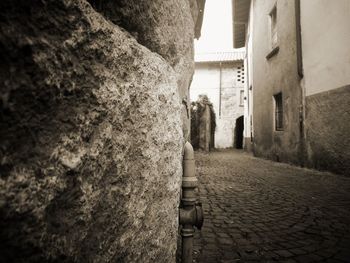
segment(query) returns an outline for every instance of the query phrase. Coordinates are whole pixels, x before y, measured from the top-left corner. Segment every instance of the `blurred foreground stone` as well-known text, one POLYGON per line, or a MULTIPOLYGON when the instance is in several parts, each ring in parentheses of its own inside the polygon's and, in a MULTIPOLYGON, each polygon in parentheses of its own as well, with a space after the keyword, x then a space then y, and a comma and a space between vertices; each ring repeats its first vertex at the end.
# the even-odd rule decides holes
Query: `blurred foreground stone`
POLYGON ((188 122, 186 107, 182 102, 187 96, 187 91, 193 72, 193 43, 195 23, 198 13, 198 7, 195 1, 181 0, 142 2, 139 9, 134 1, 106 1, 103 6, 101 1, 67 0, 28 1, 20 0, 6 0, 0 2, 0 51, 2 60, 0 72, 1 91, 0 126, 0 204, 1 258, 6 262, 168 262, 175 260, 178 219, 178 208, 182 163, 182 150, 188 122), (111 14, 105 12, 105 7, 116 12, 111 14))

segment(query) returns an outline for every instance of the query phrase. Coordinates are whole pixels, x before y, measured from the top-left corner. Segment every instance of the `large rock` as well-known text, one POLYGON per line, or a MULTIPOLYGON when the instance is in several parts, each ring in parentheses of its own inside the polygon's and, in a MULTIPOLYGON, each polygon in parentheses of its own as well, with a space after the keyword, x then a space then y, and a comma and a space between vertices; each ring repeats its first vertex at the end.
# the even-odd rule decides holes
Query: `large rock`
MULTIPOLYGON (((140 14, 139 23, 145 26, 133 32, 129 27, 124 29, 99 10, 83 0, 70 1, 66 0, 3 0, 0 4, 0 53, 3 61, 0 68, 1 96, 0 129, 0 168, 1 258, 6 262, 41 262, 45 261, 62 262, 172 262, 175 258, 178 221, 178 208, 181 174, 181 153, 184 140, 181 122, 184 112, 182 103, 183 89, 189 83, 193 65, 192 56, 193 24, 189 2, 183 0, 157 1, 150 5, 155 15, 149 18, 149 13, 140 14), (163 28, 163 21, 170 16, 167 26, 171 32, 163 28), (145 37, 153 31, 154 43, 145 37), (156 46, 158 39, 165 39, 167 34, 173 38, 162 41, 156 46), (171 35, 178 29, 176 36, 171 35)), ((118 11, 126 17, 131 16, 123 6, 118 11)), ((114 1, 127 6, 129 1, 114 1)), ((146 0, 140 6, 146 5, 146 0)))
POLYGON ((156 0, 149 1, 131 0, 121 0, 117 1, 113 0, 89 0, 93 7, 104 15, 108 19, 115 24, 125 29, 133 35, 137 41, 152 51, 161 55, 174 69, 176 73, 181 103, 183 104, 182 111, 183 129, 185 137, 188 138, 189 134, 189 105, 190 101, 188 93, 194 71, 194 66, 193 59, 194 55, 193 44, 195 22, 198 16, 198 8, 197 3, 203 2, 196 0, 174 0, 170 1, 156 0))

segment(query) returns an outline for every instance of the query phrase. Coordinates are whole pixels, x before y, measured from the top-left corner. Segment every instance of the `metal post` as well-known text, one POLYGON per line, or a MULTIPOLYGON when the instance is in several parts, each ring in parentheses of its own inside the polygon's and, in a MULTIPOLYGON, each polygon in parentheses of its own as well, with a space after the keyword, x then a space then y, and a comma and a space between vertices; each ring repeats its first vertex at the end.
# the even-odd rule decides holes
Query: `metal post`
POLYGON ((194 226, 200 229, 203 223, 203 216, 202 209, 201 205, 196 203, 197 200, 195 192, 198 182, 195 173, 195 167, 194 152, 191 145, 188 141, 185 145, 185 148, 183 162, 182 194, 181 200, 182 204, 182 208, 180 208, 179 215, 179 220, 182 227, 181 231, 182 241, 182 263, 192 263, 193 259, 193 246, 194 226))
POLYGON ((220 66, 219 79, 219 118, 221 118, 221 101, 222 97, 221 99, 222 95, 222 64, 220 61, 219 66, 220 66))

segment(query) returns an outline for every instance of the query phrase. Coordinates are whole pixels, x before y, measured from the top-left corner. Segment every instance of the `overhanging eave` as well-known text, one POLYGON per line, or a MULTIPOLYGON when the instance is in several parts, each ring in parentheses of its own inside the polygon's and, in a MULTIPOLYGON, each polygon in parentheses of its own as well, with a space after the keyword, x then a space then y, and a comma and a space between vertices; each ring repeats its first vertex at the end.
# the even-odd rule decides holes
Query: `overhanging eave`
POLYGON ((250 4, 251 0, 232 0, 233 18, 233 44, 234 48, 240 48, 245 46, 246 36, 246 31, 249 18, 250 4))

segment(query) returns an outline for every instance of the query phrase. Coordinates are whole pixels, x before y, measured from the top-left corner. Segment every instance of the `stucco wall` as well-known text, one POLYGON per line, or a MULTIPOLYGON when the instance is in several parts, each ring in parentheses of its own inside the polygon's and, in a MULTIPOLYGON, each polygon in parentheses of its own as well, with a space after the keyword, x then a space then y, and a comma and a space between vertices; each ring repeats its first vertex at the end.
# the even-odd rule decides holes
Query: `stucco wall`
POLYGON ((193 1, 179 0, 143 2, 140 6, 138 1, 84 1, 53 0, 43 1, 6 0, 0 2, 0 52, 3 62, 0 68, 1 97, 0 126, 0 173, 0 214, 1 260, 5 262, 174 262, 178 229, 178 206, 181 183, 183 137, 187 118, 186 108, 182 103, 182 97, 186 94, 193 70, 193 35, 194 23, 191 8, 196 6, 193 1), (108 9, 103 3, 114 5, 114 9, 108 9), (106 13, 107 9, 116 13, 106 13))
POLYGON ((240 117, 243 113, 243 105, 240 105, 240 90, 243 90, 244 84, 242 81, 238 81, 238 75, 242 76, 243 68, 243 62, 237 62, 233 63, 221 63, 221 116, 219 116, 220 69, 220 63, 197 63, 190 90, 190 96, 192 101, 196 101, 199 94, 207 94, 210 100, 213 104, 216 116, 215 145, 216 148, 226 148, 233 147, 234 143, 234 131, 236 118, 240 117))
POLYGON ((213 105, 215 113, 218 114, 219 96, 219 91, 218 93, 219 86, 219 82, 220 74, 217 66, 212 65, 196 64, 195 67, 195 73, 193 76, 192 82, 190 88, 190 101, 196 101, 199 95, 203 94, 207 94, 210 101, 213 105))
POLYGON ((253 122, 253 108, 254 104, 253 97, 253 91, 252 89, 254 85, 253 78, 253 45, 254 29, 253 24, 254 18, 253 14, 254 8, 254 1, 251 1, 250 5, 248 26, 247 30, 246 41, 246 56, 244 61, 245 65, 245 71, 246 79, 244 91, 245 97, 247 98, 244 102, 244 149, 248 151, 253 151, 253 139, 254 135, 253 122))
POLYGON ((344 0, 330 1, 324 0, 301 0, 301 28, 302 38, 303 60, 305 84, 305 95, 308 96, 341 87, 350 84, 350 4, 350 0, 344 0))
POLYGON ((253 109, 254 131, 254 150, 256 155, 282 161, 289 162, 299 163, 299 146, 300 142, 299 121, 299 109, 301 102, 301 91, 298 78, 296 65, 296 45, 294 1, 275 0, 259 1, 255 0, 253 14, 254 18, 253 25, 254 29, 253 36, 253 98, 254 104, 253 109), (269 29, 270 31, 268 15, 276 2, 277 4, 277 28, 279 52, 269 59, 265 58, 271 50, 269 43, 269 29), (283 94, 284 121, 284 131, 275 131, 274 122, 274 106, 273 95, 280 92, 283 94))

